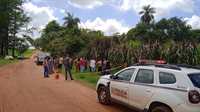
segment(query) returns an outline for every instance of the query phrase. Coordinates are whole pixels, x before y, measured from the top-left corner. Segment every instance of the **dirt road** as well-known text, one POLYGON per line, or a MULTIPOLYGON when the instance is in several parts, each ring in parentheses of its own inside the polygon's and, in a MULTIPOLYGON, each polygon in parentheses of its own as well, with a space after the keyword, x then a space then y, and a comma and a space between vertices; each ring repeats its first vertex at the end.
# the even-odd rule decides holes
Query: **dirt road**
POLYGON ((94 89, 92 89, 82 84, 77 82, 76 79, 72 81, 65 81, 63 75, 60 76, 60 79, 55 80, 55 74, 51 75, 50 74, 50 78, 43 78, 43 66, 37 66, 34 62, 33 56, 29 59, 26 59, 16 63, 0 67, 0 112, 133 112, 133 110, 123 106, 116 103, 112 103, 111 105, 107 106, 102 105, 98 102, 97 98, 97 94, 94 89))

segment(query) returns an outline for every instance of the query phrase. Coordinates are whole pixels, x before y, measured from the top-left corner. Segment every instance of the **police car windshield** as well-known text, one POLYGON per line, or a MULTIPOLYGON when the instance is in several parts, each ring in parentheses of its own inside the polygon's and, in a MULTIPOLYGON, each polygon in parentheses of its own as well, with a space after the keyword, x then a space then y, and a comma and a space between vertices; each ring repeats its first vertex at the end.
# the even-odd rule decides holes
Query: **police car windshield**
POLYGON ((188 74, 188 76, 192 82, 194 86, 200 88, 200 74, 188 74))

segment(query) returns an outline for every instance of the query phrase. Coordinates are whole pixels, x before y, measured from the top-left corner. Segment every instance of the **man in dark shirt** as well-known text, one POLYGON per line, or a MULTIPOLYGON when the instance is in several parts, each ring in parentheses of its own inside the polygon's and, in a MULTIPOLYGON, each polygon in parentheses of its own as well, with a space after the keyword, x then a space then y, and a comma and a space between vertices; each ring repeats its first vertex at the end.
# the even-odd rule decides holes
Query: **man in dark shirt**
POLYGON ((106 63, 106 75, 110 74, 110 69, 111 67, 110 66, 110 62, 107 58, 106 63))
POLYGON ((74 80, 71 73, 71 64, 72 60, 73 59, 69 58, 69 54, 67 54, 65 59, 64 59, 65 73, 65 80, 67 80, 67 72, 69 72, 69 77, 70 75, 71 80, 74 80))

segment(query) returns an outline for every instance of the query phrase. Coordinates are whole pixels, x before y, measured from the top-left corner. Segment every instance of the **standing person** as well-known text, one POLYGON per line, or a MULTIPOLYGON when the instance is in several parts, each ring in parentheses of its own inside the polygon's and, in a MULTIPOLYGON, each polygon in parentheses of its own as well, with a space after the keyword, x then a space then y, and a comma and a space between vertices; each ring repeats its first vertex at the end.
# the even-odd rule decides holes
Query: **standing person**
POLYGON ((59 67, 59 72, 63 71, 62 70, 63 58, 61 57, 59 57, 59 64, 58 69, 59 67))
POLYGON ((72 60, 73 59, 69 58, 69 54, 67 54, 65 59, 64 59, 65 73, 65 80, 67 80, 67 72, 69 72, 69 77, 70 75, 71 80, 74 80, 71 73, 71 68, 72 60))
POLYGON ((95 69, 95 67, 96 61, 93 59, 95 58, 91 58, 90 62, 91 72, 94 76, 95 69))
POLYGON ((49 61, 49 75, 52 74, 53 64, 53 58, 52 57, 48 57, 50 58, 49 61))
POLYGON ((111 69, 110 65, 111 65, 109 60, 107 58, 106 63, 106 75, 110 74, 110 67, 111 69))
MULTIPOLYGON (((92 74, 91 66, 89 63, 89 72, 91 72, 92 74)), ((91 62, 92 58, 90 58, 89 62, 91 62)))
POLYGON ((49 75, 49 66, 48 59, 47 55, 44 59, 43 65, 44 67, 44 77, 49 77, 48 73, 49 75))
POLYGON ((103 63, 103 75, 107 74, 106 73, 106 64, 107 60, 108 59, 104 58, 103 63))
POLYGON ((80 58, 77 58, 75 61, 76 68, 76 72, 79 72, 80 70, 80 58))
POLYGON ((83 58, 85 59, 85 70, 86 70, 88 65, 88 61, 87 58, 83 58))
POLYGON ((58 57, 54 59, 54 71, 57 72, 58 72, 59 62, 59 58, 58 57))
POLYGON ((97 62, 98 70, 98 74, 101 75, 102 73, 102 64, 103 66, 102 61, 100 58, 97 62))
POLYGON ((83 55, 82 58, 80 60, 80 72, 83 73, 85 69, 85 57, 83 55))

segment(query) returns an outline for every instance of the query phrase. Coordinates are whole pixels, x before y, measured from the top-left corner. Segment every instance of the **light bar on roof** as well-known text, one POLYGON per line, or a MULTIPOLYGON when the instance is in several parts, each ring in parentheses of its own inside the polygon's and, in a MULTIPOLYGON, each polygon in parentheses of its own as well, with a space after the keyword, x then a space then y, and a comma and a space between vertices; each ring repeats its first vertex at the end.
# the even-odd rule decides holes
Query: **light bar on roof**
POLYGON ((160 64, 166 64, 166 61, 164 60, 139 60, 139 63, 147 63, 160 64))

